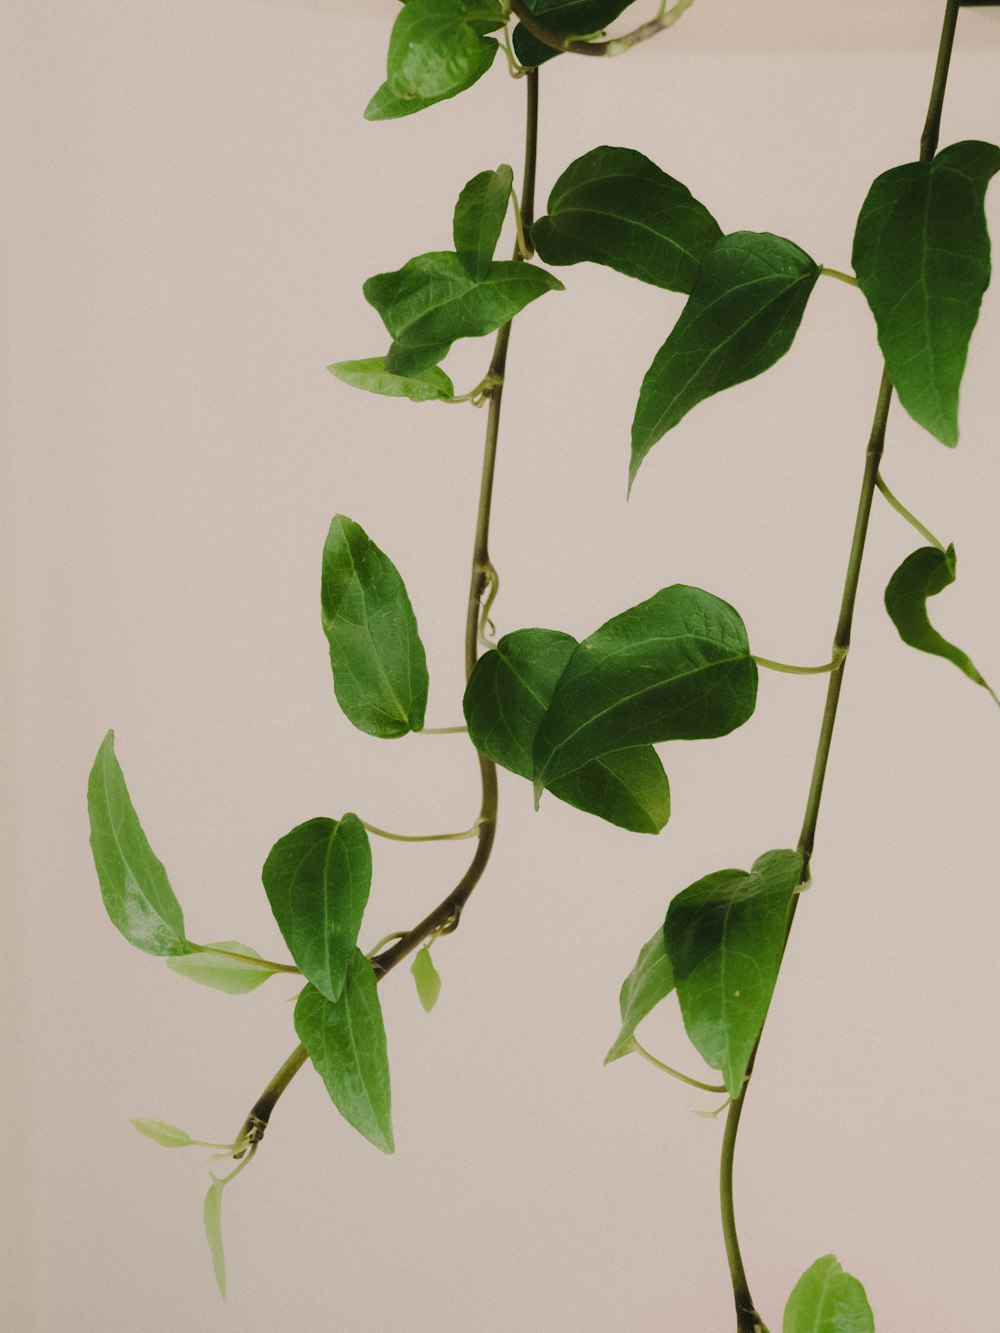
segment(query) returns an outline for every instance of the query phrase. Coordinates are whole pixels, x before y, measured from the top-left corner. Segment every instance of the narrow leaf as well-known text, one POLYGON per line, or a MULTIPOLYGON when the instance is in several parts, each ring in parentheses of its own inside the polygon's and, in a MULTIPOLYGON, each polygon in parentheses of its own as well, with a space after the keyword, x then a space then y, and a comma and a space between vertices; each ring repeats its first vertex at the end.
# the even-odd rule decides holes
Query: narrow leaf
POLYGON ((510 202, 513 183, 513 171, 509 165, 502 164, 494 171, 485 171, 472 178, 462 190, 455 209, 453 228, 455 249, 461 262, 472 277, 482 280, 488 275, 510 202))
POLYGON ((197 947, 195 951, 180 957, 167 959, 167 964, 175 973, 197 983, 234 995, 248 994, 276 974, 274 970, 251 960, 262 957, 248 946, 232 941, 222 941, 197 947))
POLYGON ((263 867, 262 878, 272 911, 291 954, 304 976, 330 1001, 338 1000, 343 992, 370 890, 372 865, 368 834, 355 814, 347 814, 339 821, 319 817, 296 827, 274 845, 263 867))
POLYGON ((168 1148, 180 1148, 194 1145, 196 1141, 183 1129, 158 1119, 152 1118, 133 1118, 130 1122, 135 1129, 161 1146, 168 1148))
POLYGON ((407 592, 396 567, 355 522, 339 514, 332 521, 323 551, 321 596, 323 628, 328 640, 335 693, 340 707, 354 726, 372 735, 389 739, 422 729, 429 685, 425 654, 407 592))
POLYGON ((226 1274, 221 1219, 222 1196, 225 1182, 218 1178, 214 1177, 205 1198, 203 1210, 204 1228, 211 1256, 215 1279, 222 1297, 226 1299, 226 1274))
POLYGON ((888 373, 905 410, 944 445, 958 443, 958 399, 969 343, 990 276, 990 244, 984 209, 985 191, 992 176, 1000 169, 1000 147, 977 141, 964 141, 943 149, 931 162, 909 163, 886 172, 875 180, 861 209, 854 240, 853 261, 859 284, 873 311, 888 373))
POLYGON ((395 119, 414 114, 460 94, 477 82, 490 68, 499 48, 496 42, 483 42, 479 50, 477 60, 465 78, 447 92, 431 97, 401 97, 392 92, 388 82, 383 83, 370 100, 364 111, 364 119, 371 121, 395 119))
POLYGON ((339 362, 329 366, 328 370, 340 380, 352 386, 385 396, 404 397, 416 402, 448 399, 454 397, 454 388, 451 380, 439 367, 433 366, 413 376, 398 375, 385 371, 385 357, 374 357, 359 360, 339 362))
POLYGON ((502 15, 497 0, 479 0, 473 5, 464 0, 409 0, 396 18, 390 37, 387 61, 387 81, 390 92, 401 98, 440 98, 454 94, 464 87, 482 63, 484 47, 497 45, 485 36, 470 23, 470 11, 478 16, 495 11, 497 21, 485 24, 487 28, 500 26, 502 15))
POLYGON ((411 967, 411 973, 414 979, 419 1000, 424 1010, 429 1013, 435 1006, 439 997, 441 988, 441 978, 432 960, 429 947, 425 945, 417 953, 411 967))
POLYGON ((342 997, 334 1004, 309 984, 301 993, 295 1007, 295 1028, 340 1114, 369 1141, 386 1153, 394 1152, 389 1075, 385 1036, 375 976, 367 957, 356 951, 342 997))
POLYGON ((716 220, 685 186, 672 178, 641 153, 625 148, 602 146, 575 160, 558 179, 548 199, 548 214, 538 219, 532 227, 532 240, 542 261, 559 266, 588 261, 604 264, 624 274, 675 291, 690 293, 702 260, 722 235, 716 220))
POLYGON ((622 986, 619 999, 622 1027, 604 1062, 610 1063, 627 1053, 636 1028, 641 1020, 663 999, 675 989, 673 970, 665 948, 663 927, 660 927, 654 935, 641 949, 634 967, 622 986))
MULTIPOLYGON (((585 37, 601 31, 616 19, 633 0, 533 0, 529 7, 532 14, 550 30, 567 37, 585 37)), ((522 24, 514 31, 513 44, 518 60, 529 67, 536 67, 562 53, 535 38, 522 24)))
POLYGON ((695 406, 708 397, 762 373, 776 363, 790 348, 820 268, 794 243, 768 233, 739 232, 723 237, 705 256, 682 314, 643 379, 632 429, 631 484, 647 452, 695 406))
POLYGON ((153 852, 139 822, 114 751, 114 732, 109 730, 100 746, 88 780, 88 804, 91 846, 104 905, 113 924, 133 946, 159 956, 186 954, 191 947, 185 936, 182 910, 173 892, 163 866, 153 852))
POLYGON ((875 1333, 874 1317, 863 1286, 859 1280, 844 1271, 833 1254, 816 1261, 800 1278, 790 1296, 784 1313, 783 1333, 875 1333))
POLYGON ((681 892, 670 903, 664 928, 665 947, 673 972, 687 1034, 708 1065, 721 1071, 728 1091, 736 1098, 741 1090, 749 1060, 766 1016, 783 954, 790 903, 801 874, 802 857, 789 849, 767 852, 756 860, 750 872, 734 869, 712 873, 681 892))

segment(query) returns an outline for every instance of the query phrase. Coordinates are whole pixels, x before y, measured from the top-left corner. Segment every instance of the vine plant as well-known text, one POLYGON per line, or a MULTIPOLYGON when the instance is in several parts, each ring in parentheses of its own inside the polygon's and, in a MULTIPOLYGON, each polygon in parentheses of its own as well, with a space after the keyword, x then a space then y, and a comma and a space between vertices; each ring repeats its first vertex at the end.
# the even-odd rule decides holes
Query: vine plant
MULTIPOLYGON (((93 852, 106 910, 125 938, 192 980, 241 995, 282 971, 303 976, 293 1020, 299 1042, 250 1109, 232 1143, 205 1144, 163 1121, 138 1120, 135 1127, 166 1147, 205 1145, 236 1162, 227 1175, 212 1176, 203 1214, 219 1287, 226 1292, 220 1221, 223 1188, 255 1157, 278 1100, 302 1066, 311 1061, 344 1118, 384 1153, 394 1151, 387 1053, 377 987, 408 956, 423 1007, 431 1009, 441 987, 430 949, 455 929, 489 859, 497 831, 499 765, 533 784, 536 809, 544 793, 631 831, 658 834, 670 817, 670 787, 655 744, 720 737, 743 725, 755 708, 758 668, 829 675, 801 832, 795 847, 759 851, 750 869, 716 869, 675 895, 620 991, 621 1029, 606 1060, 636 1053, 691 1085, 726 1097, 721 1162, 721 1212, 739 1333, 767 1333, 741 1260, 733 1202, 733 1158, 758 1044, 802 890, 808 885, 824 781, 848 655, 866 535, 876 492, 916 529, 925 543, 902 563, 885 590, 886 609, 906 643, 949 660, 992 695, 970 658, 931 627, 926 602, 955 579, 955 555, 892 494, 880 472, 891 398, 945 446, 958 441, 958 397, 967 349, 990 273, 984 192, 1000 165, 1000 147, 974 140, 937 147, 959 0, 948 0, 918 160, 892 167, 874 181, 859 215, 853 245, 853 274, 823 266, 783 236, 746 231, 724 234, 707 207, 658 165, 630 148, 599 145, 568 165, 551 188, 546 215, 534 220, 539 67, 562 53, 611 58, 671 27, 693 3, 677 0, 620 37, 602 31, 632 6, 618 0, 471 0, 406 0, 391 31, 387 79, 364 111, 369 120, 406 116, 461 93, 485 74, 501 49, 510 74, 523 81, 527 137, 520 191, 508 164, 479 173, 457 195, 452 249, 423 254, 366 282, 364 292, 392 339, 386 355, 331 365, 339 380, 377 394, 486 407, 486 434, 465 626, 465 728, 478 754, 482 793, 478 819, 469 831, 413 839, 469 838, 475 847, 460 882, 414 926, 363 951, 358 944, 373 872, 369 836, 397 837, 350 814, 310 819, 277 840, 263 867, 263 886, 292 961, 271 961, 233 940, 201 945, 188 940, 179 903, 140 826, 108 733, 98 752, 88 787, 93 852), (830 659, 819 666, 792 667, 753 653, 738 611, 707 590, 674 583, 610 619, 581 642, 552 628, 521 628, 492 643, 491 608, 499 583, 488 553, 492 494, 511 321, 529 304, 564 285, 551 271, 584 262, 604 264, 629 278, 685 294, 687 304, 643 379, 632 429, 630 487, 648 451, 705 398, 766 371, 790 348, 814 284, 823 276, 858 286, 870 305, 884 361, 830 659), (675 991, 689 1039, 721 1081, 712 1085, 679 1073, 646 1051, 634 1034, 642 1018, 675 991), (471 391, 458 395, 440 364, 456 339, 496 335, 487 373, 471 391), (518 242, 511 260, 493 258, 511 208, 518 242)), ((429 675, 414 613, 397 567, 356 521, 338 514, 330 525, 322 560, 322 615, 337 702, 352 725, 383 739, 423 730, 429 675)), ((784 1332, 862 1333, 875 1327, 864 1289, 831 1255, 816 1260, 795 1286, 784 1313, 784 1332)))

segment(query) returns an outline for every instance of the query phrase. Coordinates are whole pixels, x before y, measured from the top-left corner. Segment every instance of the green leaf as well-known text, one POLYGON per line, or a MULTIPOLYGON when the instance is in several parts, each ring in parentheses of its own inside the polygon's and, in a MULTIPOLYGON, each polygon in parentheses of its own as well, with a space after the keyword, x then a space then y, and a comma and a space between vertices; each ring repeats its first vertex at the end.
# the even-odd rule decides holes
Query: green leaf
POLYGON ((802 858, 797 852, 777 849, 757 858, 750 872, 735 869, 713 872, 681 892, 670 903, 664 927, 665 947, 673 972, 687 1034, 708 1065, 721 1071, 727 1089, 733 1097, 739 1096, 751 1055, 765 1019, 783 954, 790 903, 801 876, 802 858))
POLYGON ((133 1118, 130 1122, 135 1129, 161 1146, 168 1148, 178 1148, 192 1146, 198 1142, 183 1129, 158 1119, 152 1118, 133 1118))
POLYGON ((513 183, 513 170, 508 164, 502 164, 494 171, 485 171, 472 178, 462 190, 455 209, 453 227, 455 250, 464 267, 472 277, 481 280, 488 276, 511 198, 513 183))
POLYGON ((929 623, 926 606, 927 599, 939 593, 955 581, 956 561, 954 546, 950 544, 946 552, 934 547, 921 548, 908 557, 891 577, 885 593, 886 609, 904 642, 921 651, 940 656, 954 663, 968 678, 993 693, 966 653, 943 638, 929 623))
POLYGON ((634 967, 622 986, 619 999, 622 1027, 604 1062, 609 1063, 628 1053, 635 1030, 639 1023, 657 1004, 675 989, 673 970, 666 952, 662 925, 654 935, 641 949, 634 967))
POLYGON ((739 232, 724 237, 706 254, 682 314, 648 370, 642 384, 632 429, 631 483, 650 448, 702 400, 768 370, 791 346, 807 301, 821 269, 794 243, 768 233, 739 232))
POLYGON ((479 51, 477 62, 466 78, 448 92, 431 97, 400 97, 392 92, 388 82, 383 83, 370 100, 364 111, 364 118, 370 121, 389 120, 414 114, 460 94, 477 82, 491 67, 498 50, 497 42, 483 42, 479 51))
POLYGON ((182 910, 173 892, 163 866, 153 852, 139 822, 114 751, 114 732, 109 730, 99 749, 88 780, 88 804, 91 846, 104 905, 113 924, 136 948, 155 955, 180 955, 192 949, 185 936, 182 910))
POLYGON ((323 551, 321 596, 323 628, 328 640, 335 693, 340 707, 352 724, 367 734, 392 739, 423 728, 429 682, 425 654, 407 592, 396 567, 355 522, 339 514, 332 521, 323 551))
POLYGON ((355 814, 346 814, 341 821, 318 817, 296 827, 275 844, 263 865, 262 880, 275 918, 291 954, 304 976, 329 1000, 336 1001, 342 996, 370 890, 372 865, 368 834, 355 814))
POLYGON ((893 169, 876 178, 861 209, 854 240, 853 261, 859 284, 874 314, 887 371, 902 404, 912 417, 946 446, 958 443, 958 398, 969 343, 990 276, 990 244, 984 210, 985 191, 990 180, 1000 168, 1000 147, 977 141, 963 141, 944 149, 930 162, 913 162, 893 169))
POLYGON ((588 261, 604 264, 624 274, 675 291, 690 293, 702 260, 722 235, 716 220, 685 186, 668 175, 644 155, 632 149, 602 146, 575 160, 560 176, 548 199, 548 214, 535 221, 531 238, 542 261, 559 266, 588 261))
POLYGON ((535 737, 533 758, 536 792, 597 758, 628 747, 670 740, 711 738, 725 735, 745 722, 755 707, 757 674, 740 616, 728 603, 700 589, 678 584, 659 591, 651 598, 606 622, 574 650, 557 684, 535 737))
POLYGON ((560 281, 536 265, 515 261, 492 262, 482 279, 471 276, 455 252, 432 252, 413 258, 399 270, 374 276, 364 283, 364 296, 377 311, 394 340, 385 364, 391 373, 412 376, 442 360, 456 339, 483 336, 502 326, 532 301, 549 291, 564 289, 560 281))
POLYGON ((875 1333, 874 1317, 862 1283, 843 1270, 834 1255, 828 1255, 816 1261, 800 1278, 790 1296, 784 1313, 783 1333, 875 1333))
POLYGON ((482 64, 484 48, 491 46, 496 49, 496 42, 482 36, 482 27, 489 29, 502 25, 502 14, 497 0, 413 0, 409 0, 396 18, 390 37, 387 64, 389 92, 400 98, 440 98, 454 94, 464 87, 482 64), (480 18, 495 11, 496 20, 472 26, 470 15, 480 18))
POLYGON ((301 993, 295 1007, 295 1028, 340 1114, 367 1139, 387 1154, 394 1151, 391 1117, 390 1087, 385 1035, 376 983, 370 961, 356 950, 342 997, 333 1004, 310 984, 301 993))
POLYGON ((226 1280, 224 1250, 221 1223, 222 1198, 225 1181, 213 1176, 211 1184, 204 1200, 203 1215, 204 1228, 211 1256, 215 1279, 222 1297, 226 1299, 226 1280))
MULTIPOLYGON (((578 37, 587 36, 602 30, 617 18, 633 0, 534 0, 529 7, 532 14, 549 29, 563 36, 578 37)), ((536 68, 561 53, 537 39, 521 25, 517 26, 513 38, 514 51, 521 64, 536 68)))
MULTIPOLYGON (((486 757, 524 778, 532 779, 535 736, 551 700, 558 681, 578 645, 571 635, 544 629, 524 629, 502 637, 496 647, 478 660, 470 677, 463 704, 471 740, 486 757)), ((657 833, 669 818, 669 786, 659 758, 650 746, 639 746, 600 756, 554 782, 551 789, 556 798, 632 831, 657 833)))
POLYGON ((417 953, 411 967, 411 973, 414 979, 419 1000, 424 1010, 429 1013, 434 1007, 439 997, 441 988, 441 978, 432 960, 429 947, 425 945, 417 953))
POLYGON ((223 941, 196 947, 195 951, 180 957, 167 959, 167 964, 175 973, 197 983, 234 995, 248 994, 275 974, 275 970, 251 960, 262 958, 253 948, 234 941, 223 941))
POLYGON ((415 402, 438 400, 447 400, 454 397, 454 388, 451 380, 439 367, 433 366, 411 377, 386 372, 384 356, 339 362, 329 366, 328 370, 340 380, 354 387, 386 396, 407 398, 415 402))

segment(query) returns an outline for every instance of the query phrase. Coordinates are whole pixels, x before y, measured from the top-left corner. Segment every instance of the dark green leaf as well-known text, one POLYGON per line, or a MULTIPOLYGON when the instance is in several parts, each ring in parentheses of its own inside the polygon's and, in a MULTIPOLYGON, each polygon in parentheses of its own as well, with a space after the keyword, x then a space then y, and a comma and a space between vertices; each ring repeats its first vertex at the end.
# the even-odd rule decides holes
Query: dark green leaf
POLYGON ((478 60, 466 79, 448 92, 432 97, 400 97, 393 93, 387 82, 382 84, 370 100, 364 111, 364 119, 371 121, 395 119, 414 114, 459 94, 475 84, 491 67, 498 49, 497 42, 483 42, 479 51, 478 60))
MULTIPOLYGON (((535 0, 529 7, 532 14, 550 30, 563 36, 584 37, 600 31, 615 20, 633 0, 535 0)), ((518 59, 525 66, 536 67, 561 53, 537 39, 520 24, 514 31, 513 46, 518 59)))
POLYGON ((394 1151, 391 1117, 390 1087, 385 1035, 375 977, 368 959, 357 950, 348 973, 347 984, 339 1001, 333 1004, 309 984, 301 993, 295 1007, 295 1029, 341 1115, 373 1144, 388 1154, 394 1151))
POLYGON ((387 63, 389 92, 400 98, 442 98, 460 91, 482 65, 484 47, 496 47, 495 41, 482 36, 482 28, 499 27, 502 17, 497 0, 475 0, 475 4, 462 0, 408 0, 395 21, 390 38, 387 63), (496 14, 496 20, 478 25, 479 31, 470 23, 470 14, 480 17, 487 12, 496 14))
POLYGON ((969 343, 990 276, 990 244, 984 210, 985 191, 991 178, 1000 168, 1000 147, 977 141, 964 141, 944 149, 930 162, 913 162, 893 169, 876 178, 861 210, 854 239, 853 262, 858 281, 873 311, 888 373, 903 406, 916 421, 947 446, 957 445, 959 390, 969 343))
POLYGON ((358 360, 340 362, 329 366, 328 370, 339 379, 352 386, 386 396, 405 397, 415 402, 438 400, 447 400, 455 396, 451 379, 439 367, 434 366, 412 377, 393 374, 385 370, 385 357, 375 357, 358 360))
POLYGON ((425 654, 407 592, 396 567, 355 522, 338 514, 331 523, 323 553, 321 598, 323 627, 328 640, 337 701, 348 719, 361 730, 378 737, 392 738, 423 729, 428 682, 425 654))
POLYGON ((874 1317, 861 1282, 843 1270, 833 1254, 816 1261, 801 1277, 790 1295, 784 1314, 783 1333, 875 1333, 874 1317))
POLYGON ((211 1184, 205 1198, 203 1210, 204 1228, 212 1260, 215 1279, 222 1297, 226 1299, 226 1282, 225 1263, 221 1219, 222 1198, 225 1181, 213 1176, 211 1184))
POLYGON ((747 720, 755 707, 757 675, 741 618, 731 606, 703 590, 675 584, 608 621, 575 649, 557 684, 534 742, 534 776, 537 792, 593 760, 627 747, 670 740, 724 736, 747 720))
POLYGON ((130 943, 144 951, 159 956, 186 954, 192 947, 185 937, 182 910, 171 888, 164 867, 152 851, 139 822, 114 751, 114 732, 109 730, 98 751, 88 780, 88 804, 91 846, 103 900, 111 921, 130 943))
POLYGON ((641 949, 635 965, 622 986, 619 999, 622 1027, 604 1062, 609 1063, 628 1053, 635 1030, 639 1023, 659 1002, 673 991, 675 986, 673 971, 665 948, 663 927, 660 927, 655 934, 641 949))
POLYGON ((201 946, 194 946, 194 951, 183 956, 167 959, 168 966, 176 973, 193 981, 230 994, 239 995, 249 993, 275 974, 274 970, 266 966, 261 958, 260 964, 253 962, 261 956, 248 946, 232 941, 223 941, 201 946))
POLYGON ((712 873, 681 892, 670 903, 664 928, 666 952, 672 967, 685 1026, 690 1039, 708 1065, 721 1071, 728 1091, 734 1097, 740 1094, 747 1066, 767 1013, 784 948, 789 907, 801 874, 802 858, 796 851, 778 850, 759 856, 750 872, 734 869, 712 873))
POLYGON ((540 257, 548 264, 566 265, 588 260, 607 265, 622 273, 673 291, 690 292, 703 259, 722 234, 717 223, 704 206, 692 197, 689 190, 640 153, 630 149, 604 146, 594 149, 571 164, 557 181, 548 199, 548 215, 538 219, 532 229, 532 240, 540 257))
POLYGON ((629 831, 656 834, 664 827, 670 816, 670 799, 669 784, 660 759, 651 745, 640 745, 608 753, 550 784, 549 789, 557 798, 585 812, 594 814, 629 831))
POLYGON ((455 249, 461 262, 472 277, 481 280, 488 276, 510 201, 513 182, 513 171, 509 165, 501 164, 496 171, 485 171, 472 178, 462 190, 455 209, 453 226, 455 249))
POLYGON ((432 960, 429 947, 425 945, 416 953, 411 969, 420 1002, 424 1010, 429 1013, 435 1006, 439 997, 441 988, 441 978, 432 960))
POLYGON ((550 273, 532 264, 513 261, 493 262, 482 279, 471 277, 455 252, 432 252, 414 258, 399 270, 371 277, 364 285, 364 295, 380 315, 394 341, 386 360, 386 368, 396 374, 412 376, 442 360, 456 339, 483 336, 503 325, 533 300, 550 290, 562 290, 562 284, 550 273))
POLYGON ((304 975, 327 1000, 336 1001, 342 995, 370 889, 372 866, 370 846, 365 828, 355 814, 346 814, 341 821, 317 817, 295 828, 274 845, 263 867, 262 878, 271 909, 294 961, 304 975))
POLYGON ((794 243, 767 233, 739 232, 724 237, 706 254, 683 312, 643 379, 633 425, 630 485, 650 448, 697 404, 712 395, 751 378, 770 368, 790 348, 820 268, 794 243))

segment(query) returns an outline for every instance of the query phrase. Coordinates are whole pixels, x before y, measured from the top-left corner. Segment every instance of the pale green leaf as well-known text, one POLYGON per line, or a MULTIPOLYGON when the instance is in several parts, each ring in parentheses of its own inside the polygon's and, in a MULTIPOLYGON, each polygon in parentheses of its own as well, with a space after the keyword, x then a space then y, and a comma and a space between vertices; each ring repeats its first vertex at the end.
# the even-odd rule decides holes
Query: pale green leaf
POLYGON ((662 925, 641 949, 633 969, 621 987, 619 1001, 622 1026, 616 1039, 605 1058, 605 1065, 628 1053, 637 1026, 659 1002, 673 991, 675 985, 673 971, 665 948, 662 925))
POLYGON ((784 1314, 783 1333, 875 1333, 874 1317, 863 1286, 859 1280, 844 1271, 833 1254, 816 1261, 801 1277, 790 1295, 784 1314))
POLYGON ((133 1118, 130 1122, 135 1129, 161 1146, 167 1148, 178 1148, 192 1146, 198 1142, 183 1129, 158 1119, 152 1118, 133 1118))
POLYGON ((214 1177, 204 1200, 203 1215, 204 1228, 211 1256, 214 1275, 221 1296, 226 1299, 226 1274, 221 1219, 222 1198, 225 1181, 214 1177))
POLYGON ((441 988, 441 979, 432 959, 429 947, 425 945, 417 953, 411 966, 411 973, 414 979, 419 1000, 424 1010, 429 1013, 435 1006, 439 997, 441 988))
POLYGON ((414 402, 447 400, 455 396, 452 381, 440 367, 433 366, 413 376, 398 375, 386 371, 384 356, 336 363, 327 367, 329 371, 344 383, 371 392, 390 397, 405 397, 414 402))
POLYGON ((248 946, 232 941, 221 941, 195 947, 195 951, 182 956, 167 959, 167 965, 177 974, 197 983, 234 995, 248 994, 274 975, 275 971, 265 965, 259 954, 248 946))
POLYGON ((472 178, 463 189, 459 197, 454 214, 453 230, 456 253, 470 275, 478 279, 487 278, 511 199, 513 173, 510 165, 502 164, 494 171, 485 171, 472 178))

